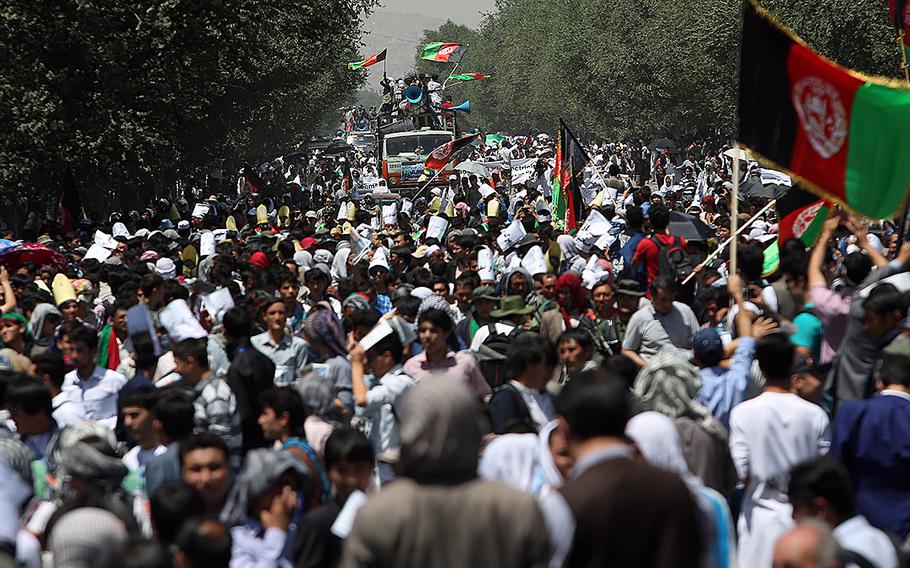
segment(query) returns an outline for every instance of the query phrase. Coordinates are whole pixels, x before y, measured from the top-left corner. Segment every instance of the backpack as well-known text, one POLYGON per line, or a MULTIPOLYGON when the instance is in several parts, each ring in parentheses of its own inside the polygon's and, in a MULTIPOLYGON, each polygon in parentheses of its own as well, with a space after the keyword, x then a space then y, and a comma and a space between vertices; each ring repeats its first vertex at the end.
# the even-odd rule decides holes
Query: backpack
POLYGON ((516 326, 507 334, 498 333, 495 328, 495 324, 487 324, 490 334, 482 343, 476 354, 481 372, 493 391, 501 386, 507 384, 512 377, 508 365, 508 359, 511 352, 511 345, 515 336, 523 330, 520 326, 516 326))
POLYGON ((664 275, 672 277, 679 281, 684 280, 692 271, 694 267, 690 256, 686 251, 680 238, 674 235, 672 244, 667 245, 659 239, 652 235, 650 238, 658 248, 658 275, 664 275))

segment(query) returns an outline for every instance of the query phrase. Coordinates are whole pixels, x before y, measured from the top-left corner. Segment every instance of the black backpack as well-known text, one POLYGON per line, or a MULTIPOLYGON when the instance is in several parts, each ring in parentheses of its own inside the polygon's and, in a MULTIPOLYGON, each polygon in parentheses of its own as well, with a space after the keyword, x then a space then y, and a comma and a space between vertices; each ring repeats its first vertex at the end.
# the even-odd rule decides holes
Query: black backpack
POLYGON ((512 378, 508 363, 508 359, 511 352, 511 345, 516 334, 522 331, 522 326, 516 326, 507 334, 498 333, 495 329, 495 324, 488 324, 490 334, 481 345, 476 354, 481 372, 493 391, 509 382, 512 378))
POLYGON ((650 238, 658 248, 658 275, 664 275, 669 276, 679 281, 684 280, 692 271, 694 267, 691 256, 687 253, 681 240, 678 236, 673 236, 673 241, 669 246, 656 237, 652 235, 650 238))

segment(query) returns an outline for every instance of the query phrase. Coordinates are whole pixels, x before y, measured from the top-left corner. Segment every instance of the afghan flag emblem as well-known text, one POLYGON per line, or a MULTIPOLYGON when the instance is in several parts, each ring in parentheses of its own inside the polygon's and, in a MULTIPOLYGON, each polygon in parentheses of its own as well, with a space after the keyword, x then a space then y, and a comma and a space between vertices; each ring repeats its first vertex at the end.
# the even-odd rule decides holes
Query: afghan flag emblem
POLYGON ((830 203, 809 192, 793 186, 783 195, 777 198, 776 203, 779 225, 779 242, 782 243, 793 237, 799 239, 807 246, 812 246, 818 237, 831 209, 830 203))
POLYGON ((455 80, 463 82, 480 80, 490 77, 490 75, 475 73, 467 73, 463 74, 454 74, 450 75, 449 80, 455 80))
POLYGON ((466 45, 450 42, 431 42, 423 47, 419 58, 433 61, 457 63, 461 61, 467 49, 466 45))
POLYGON ((385 61, 387 53, 387 49, 382 49, 384 50, 371 55, 363 60, 349 63, 348 65, 351 70, 356 70, 368 67, 380 62, 385 61))
POLYGON ((476 141, 480 141, 483 139, 481 134, 472 134, 461 138, 444 143, 433 150, 427 158, 425 165, 425 169, 438 171, 442 170, 452 159, 456 153, 476 141))
POLYGON ((901 82, 868 78, 831 62, 809 49, 801 39, 778 25, 752 0, 745 0, 740 59, 739 115, 739 142, 762 159, 786 171, 812 193, 876 220, 893 217, 904 202, 910 180, 910 89, 901 82))

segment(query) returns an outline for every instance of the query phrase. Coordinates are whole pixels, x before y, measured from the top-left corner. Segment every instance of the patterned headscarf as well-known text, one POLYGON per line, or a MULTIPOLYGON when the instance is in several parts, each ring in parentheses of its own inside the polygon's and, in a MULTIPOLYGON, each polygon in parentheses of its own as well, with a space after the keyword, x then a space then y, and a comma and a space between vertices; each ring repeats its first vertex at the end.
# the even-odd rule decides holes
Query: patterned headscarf
POLYGON ((443 297, 435 295, 431 295, 422 300, 418 310, 418 320, 423 313, 429 309, 437 309, 442 311, 452 317, 451 307, 447 301, 443 297))
POLYGON ((366 311, 372 309, 368 300, 362 295, 358 293, 353 293, 345 299, 341 306, 345 309, 351 307, 358 311, 366 311))
POLYGON ((305 480, 308 475, 307 466, 288 452, 284 451, 277 452, 270 449, 259 448, 249 451, 245 457, 243 467, 234 483, 221 515, 221 520, 227 527, 231 527, 243 524, 246 520, 249 508, 256 500, 287 472, 292 472, 298 475, 301 480, 305 480))
POLYGON ((345 345, 343 329, 337 316, 329 303, 324 301, 318 303, 308 314, 303 323, 303 329, 306 336, 312 339, 319 339, 327 345, 330 353, 329 358, 337 356, 347 356, 347 351, 345 345))
POLYGON ((659 353, 642 368, 635 381, 633 390, 644 410, 654 410, 672 418, 687 417, 696 421, 710 433, 718 433, 717 424, 709 409, 696 401, 696 396, 702 385, 702 381, 695 367, 674 353, 659 353))

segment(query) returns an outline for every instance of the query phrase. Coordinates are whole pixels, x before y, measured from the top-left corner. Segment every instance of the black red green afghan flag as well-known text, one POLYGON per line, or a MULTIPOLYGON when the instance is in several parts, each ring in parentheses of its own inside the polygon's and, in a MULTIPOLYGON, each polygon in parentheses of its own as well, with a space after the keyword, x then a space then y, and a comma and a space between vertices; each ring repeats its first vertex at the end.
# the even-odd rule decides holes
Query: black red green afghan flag
POLYGON ((474 142, 483 140, 483 134, 472 134, 458 139, 447 142, 434 149, 427 158, 425 168, 431 170, 440 171, 452 160, 456 153, 474 142))
POLYGON ((583 171, 590 159, 585 151, 566 124, 560 118, 560 128, 557 142, 553 186, 553 204, 552 208, 558 220, 563 220, 564 230, 568 232, 578 227, 582 217, 584 204, 580 189, 583 181, 583 171))
POLYGON ((863 215, 877 219, 894 217, 904 201, 910 181, 910 92, 907 85, 894 81, 871 79, 832 63, 808 48, 803 41, 779 25, 751 0, 745 0, 744 5, 739 94, 739 141, 764 160, 787 172, 811 192, 863 215))
POLYGON ((348 65, 351 70, 356 70, 368 67, 380 62, 385 61, 387 53, 387 49, 382 49, 384 50, 371 55, 363 60, 349 63, 348 65))
POLYGON ((433 61, 457 63, 461 61, 467 49, 467 45, 451 42, 432 42, 422 47, 420 58, 433 61))
POLYGON ((454 74, 450 75, 449 80, 455 80, 463 82, 474 81, 483 79, 491 77, 490 75, 475 73, 464 73, 462 74, 454 74))
POLYGON ((798 186, 793 186, 783 195, 776 199, 779 226, 778 235, 779 242, 783 243, 792 238, 800 239, 806 246, 811 246, 815 243, 828 216, 831 208, 830 203, 814 194, 799 188, 798 186))

